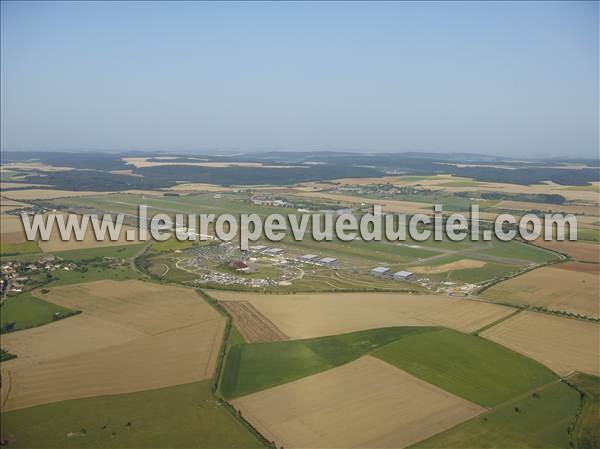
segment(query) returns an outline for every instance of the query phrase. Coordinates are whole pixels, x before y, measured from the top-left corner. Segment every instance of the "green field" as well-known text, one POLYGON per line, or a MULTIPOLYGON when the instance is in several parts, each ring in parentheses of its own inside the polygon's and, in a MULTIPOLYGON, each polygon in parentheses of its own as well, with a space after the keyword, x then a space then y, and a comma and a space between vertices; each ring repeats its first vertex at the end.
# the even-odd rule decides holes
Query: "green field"
POLYGON ((557 255, 555 253, 530 245, 515 240, 507 242, 503 242, 498 240, 492 240, 492 248, 480 251, 481 254, 503 258, 519 260, 536 263, 543 263, 557 259, 557 255))
POLYGON ((425 327, 393 327, 356 332, 340 335, 301 340, 234 345, 230 349, 227 355, 225 367, 220 388, 225 397, 235 397, 258 391, 291 381, 347 363, 386 344, 413 335, 431 332, 437 328, 425 327))
POLYGON ((74 311, 67 309, 37 298, 33 296, 28 292, 24 292, 17 296, 11 297, 7 297, 0 308, 0 324, 3 333, 6 325, 10 323, 15 323, 13 331, 21 330, 46 324, 53 321, 58 317, 65 317, 73 314, 74 311))
POLYGON ((78 283, 90 282, 99 280, 108 279, 119 281, 133 279, 139 279, 140 275, 131 270, 129 266, 113 266, 108 267, 101 264, 87 264, 83 267, 83 271, 75 270, 70 271, 62 270, 56 270, 51 272, 53 279, 49 287, 78 283))
POLYGON ((42 252, 35 241, 24 241, 26 242, 14 243, 0 243, 0 255, 5 256, 9 256, 21 254, 30 254, 42 252))
POLYGON ((451 281, 455 281, 467 283, 480 283, 503 277, 515 272, 518 271, 518 267, 514 265, 502 264, 490 262, 487 262, 486 265, 480 268, 471 269, 455 270, 449 272, 447 279, 451 281))
POLYGON ((573 384, 585 394, 583 408, 573 431, 573 440, 575 448, 580 449, 596 449, 600 447, 600 378, 595 376, 579 373, 569 377, 568 381, 573 384))
POLYGON ((218 404, 210 393, 210 380, 148 391, 67 401, 2 413, 2 435, 14 435, 16 441, 11 448, 164 448, 253 448, 266 447, 249 430, 234 418, 226 406, 218 404))
POLYGON ((486 407, 494 406, 556 379, 555 375, 542 365, 501 346, 477 336, 465 334, 447 329, 441 329, 434 332, 423 333, 418 335, 409 335, 374 352, 374 355, 420 378, 459 396, 486 407))
POLYGON ((142 244, 131 244, 127 245, 111 246, 73 250, 53 252, 51 253, 67 261, 79 262, 87 261, 100 258, 109 257, 117 259, 130 259, 138 253, 144 245, 142 244))
POLYGON ((580 402, 579 394, 563 382, 553 382, 536 391, 524 395, 516 400, 505 403, 491 411, 417 444, 411 447, 425 449, 480 449, 484 448, 505 449, 564 449, 569 447, 569 427, 573 424, 580 402))

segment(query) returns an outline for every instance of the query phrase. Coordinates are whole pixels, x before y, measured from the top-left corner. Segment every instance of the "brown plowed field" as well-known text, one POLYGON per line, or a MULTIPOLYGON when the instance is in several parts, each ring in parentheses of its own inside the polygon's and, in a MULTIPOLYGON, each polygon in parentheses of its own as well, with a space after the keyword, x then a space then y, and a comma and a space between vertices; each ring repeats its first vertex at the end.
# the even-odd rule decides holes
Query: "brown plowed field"
POLYGON ((57 304, 81 310, 82 314, 37 328, 4 335, 2 339, 2 347, 18 355, 17 359, 2 363, 3 376, 10 375, 10 390, 7 395, 3 384, 2 396, 8 396, 2 410, 12 410, 52 402, 100 395, 132 392, 192 382, 210 378, 214 371, 226 320, 198 296, 194 290, 137 281, 98 281, 90 283, 54 288, 43 298, 57 304))
POLYGON ((278 447, 294 448, 400 448, 408 446, 454 426, 486 410, 480 407, 413 376, 374 357, 366 356, 348 364, 286 384, 236 399, 232 402, 236 409, 241 409, 242 416, 278 447))
POLYGON ((579 261, 600 263, 600 244, 588 243, 577 241, 546 241, 539 239, 534 243, 538 246, 556 251, 568 255, 572 258, 579 261))
POLYGON ((228 301, 221 303, 233 317, 234 322, 240 333, 247 342, 257 342, 278 341, 287 340, 288 338, 279 328, 258 311, 252 304, 246 301, 228 301))

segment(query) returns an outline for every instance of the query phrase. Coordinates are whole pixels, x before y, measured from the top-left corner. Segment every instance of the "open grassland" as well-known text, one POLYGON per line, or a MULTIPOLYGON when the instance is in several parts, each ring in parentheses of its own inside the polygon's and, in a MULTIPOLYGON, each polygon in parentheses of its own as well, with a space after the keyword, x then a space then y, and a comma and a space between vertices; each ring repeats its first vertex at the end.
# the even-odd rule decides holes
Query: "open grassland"
POLYGON ((578 371, 595 375, 600 375, 600 361, 598 357, 600 350, 600 326, 593 323, 572 319, 531 312, 522 312, 484 331, 480 335, 523 354, 544 364, 562 376, 578 371))
POLYGON ((38 245, 35 241, 24 241, 26 242, 12 243, 8 243, 0 242, 0 255, 5 256, 9 256, 23 254, 32 254, 39 253, 40 249, 38 245))
POLYGON ((480 302, 441 296, 393 293, 319 293, 284 295, 271 294, 267 295, 237 292, 210 291, 210 295, 221 301, 248 301, 284 333, 293 339, 308 338, 345 333, 361 330, 393 326, 439 326, 451 328, 466 332, 472 332, 508 315, 513 312, 511 308, 480 302))
POLYGON ((556 449, 569 447, 569 429, 573 423, 580 403, 579 394, 572 388, 561 382, 554 382, 535 391, 503 404, 488 412, 413 446, 417 448, 440 449, 478 449, 485 448, 508 449, 556 449))
POLYGON ((479 252, 480 254, 494 257, 531 263, 545 263, 557 259, 558 257, 555 253, 536 247, 536 246, 524 243, 514 240, 505 242, 498 240, 493 240, 491 249, 485 249, 479 252))
POLYGON ((2 413, 2 435, 14 435, 16 442, 9 446, 20 449, 46 448, 51 449, 88 448, 143 448, 152 449, 161 447, 178 448, 258 448, 264 446, 251 432, 240 424, 223 405, 218 405, 210 393, 210 381, 204 381, 134 393, 73 400, 2 413))
POLYGON ((2 364, 3 377, 8 376, 10 392, 4 410, 18 409, 62 400, 139 391, 206 379, 212 376, 225 322, 223 318, 192 290, 135 281, 122 282, 101 281, 51 289, 44 297, 57 305, 83 311, 81 315, 46 326, 5 335, 2 346, 20 357, 2 364))
POLYGON ((234 400, 234 407, 240 409, 243 416, 270 440, 283 447, 339 447, 401 448, 440 432, 481 413, 483 409, 421 380, 378 359, 367 356, 340 367, 283 385, 234 400))
POLYGON ((227 356, 224 374, 221 385, 221 390, 226 397, 234 397, 248 394, 288 382, 350 362, 384 345, 411 335, 429 332, 436 328, 406 327, 392 327, 312 339, 235 345, 231 348, 227 356))
POLYGON ((582 410, 575 427, 572 436, 575 448, 580 449, 594 449, 600 447, 600 378, 595 376, 578 373, 568 378, 569 383, 574 384, 578 389, 584 393, 584 401, 582 410))
POLYGON ((10 325, 12 331, 22 330, 38 326, 54 321, 59 318, 63 318, 73 314, 74 311, 37 298, 27 291, 17 296, 13 296, 5 298, 0 307, 0 327, 4 333, 6 325, 10 325))
MULTIPOLYGON (((600 278, 597 273, 589 273, 572 269, 561 269, 559 264, 551 266, 539 268, 497 284, 486 290, 482 294, 483 298, 504 303, 523 304, 543 307, 552 310, 565 311, 592 317, 600 317, 600 278)), ((595 264, 579 264, 585 268, 590 267, 595 269, 595 264)))
POLYGON ((61 258, 67 261, 78 262, 84 262, 96 259, 106 258, 123 259, 129 260, 136 255, 143 247, 143 244, 133 245, 132 244, 120 246, 121 245, 70 250, 66 251, 53 251, 52 254, 61 258))
POLYGON ((422 379, 454 394, 485 407, 492 407, 542 385, 546 384, 556 379, 555 375, 542 365, 505 348, 477 336, 465 334, 447 329, 441 329, 432 332, 409 335, 375 351, 374 355, 422 379))

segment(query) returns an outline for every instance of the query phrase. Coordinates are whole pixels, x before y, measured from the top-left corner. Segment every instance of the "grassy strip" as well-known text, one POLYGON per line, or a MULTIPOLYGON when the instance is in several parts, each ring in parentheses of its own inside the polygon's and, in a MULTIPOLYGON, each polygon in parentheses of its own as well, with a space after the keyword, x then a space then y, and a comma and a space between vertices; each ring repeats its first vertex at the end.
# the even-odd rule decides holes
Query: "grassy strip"
POLYGON ((571 432, 572 446, 578 449, 595 449, 600 447, 600 377, 590 375, 581 373, 577 373, 567 379, 568 383, 580 392, 582 400, 582 406, 577 420, 571 432))

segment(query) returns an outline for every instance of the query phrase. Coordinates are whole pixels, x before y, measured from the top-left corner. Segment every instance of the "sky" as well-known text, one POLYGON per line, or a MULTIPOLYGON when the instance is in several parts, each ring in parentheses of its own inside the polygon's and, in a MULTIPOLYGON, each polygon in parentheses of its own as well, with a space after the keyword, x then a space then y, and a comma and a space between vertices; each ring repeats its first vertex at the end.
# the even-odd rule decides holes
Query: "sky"
POLYGON ((261 151, 265 150, 398 152, 405 151, 467 152, 527 157, 554 156, 591 157, 598 156, 598 50, 599 11, 597 2, 330 2, 189 3, 131 2, 1 2, 1 150, 72 150, 261 151))

